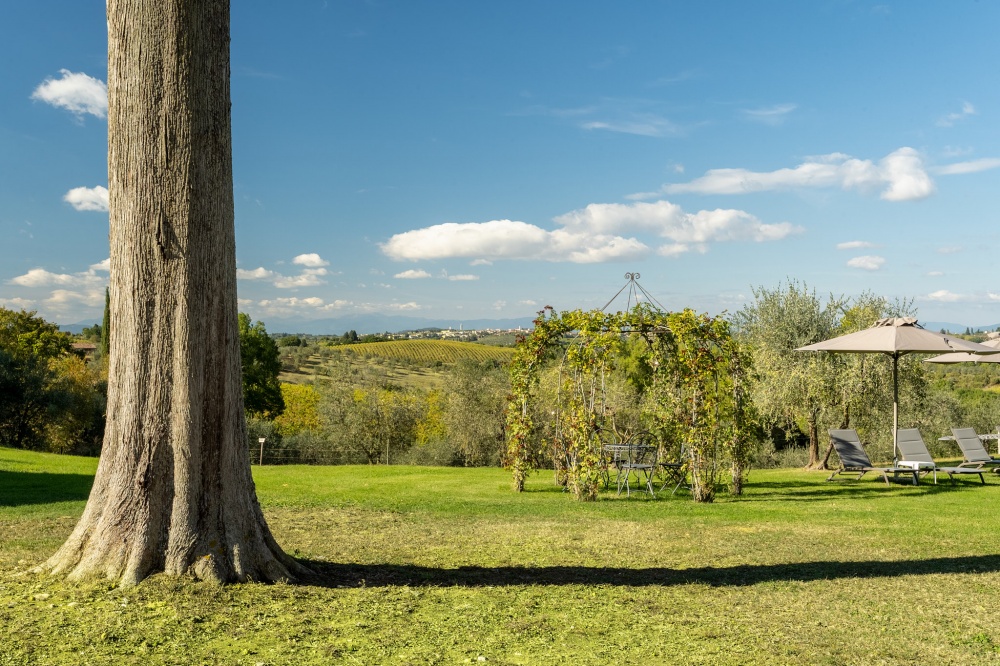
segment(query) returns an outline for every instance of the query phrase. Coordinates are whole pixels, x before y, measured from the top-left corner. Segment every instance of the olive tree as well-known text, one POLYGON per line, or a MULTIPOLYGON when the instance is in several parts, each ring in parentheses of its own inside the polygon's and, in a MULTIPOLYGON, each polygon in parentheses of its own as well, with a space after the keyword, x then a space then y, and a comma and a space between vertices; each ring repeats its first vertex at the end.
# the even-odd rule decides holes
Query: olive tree
POLYGON ((795 352, 796 348, 833 337, 837 328, 839 301, 832 298, 824 303, 803 283, 790 281, 785 285, 779 284, 775 289, 753 288, 754 300, 736 313, 733 320, 739 336, 750 350, 756 380, 752 388, 753 401, 761 417, 788 428, 802 424, 809 438, 809 467, 820 467, 822 463, 819 452, 819 427, 825 412, 835 402, 837 385, 836 360, 828 354, 810 354, 795 352))

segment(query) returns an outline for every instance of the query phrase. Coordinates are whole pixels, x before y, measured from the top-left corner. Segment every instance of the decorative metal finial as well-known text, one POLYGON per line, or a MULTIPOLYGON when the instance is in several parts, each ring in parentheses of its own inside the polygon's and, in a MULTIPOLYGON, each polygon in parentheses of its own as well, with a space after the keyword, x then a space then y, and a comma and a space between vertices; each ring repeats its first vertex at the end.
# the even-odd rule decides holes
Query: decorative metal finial
POLYGON ((629 280, 634 282, 634 281, 639 279, 641 277, 640 273, 636 272, 627 272, 624 277, 629 280))

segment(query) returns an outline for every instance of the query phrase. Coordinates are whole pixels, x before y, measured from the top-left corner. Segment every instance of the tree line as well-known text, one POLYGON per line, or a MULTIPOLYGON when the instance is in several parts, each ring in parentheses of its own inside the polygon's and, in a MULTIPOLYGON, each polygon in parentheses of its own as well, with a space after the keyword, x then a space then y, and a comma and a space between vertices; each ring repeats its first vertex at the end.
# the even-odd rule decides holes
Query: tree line
MULTIPOLYGON (((259 438, 265 438, 264 463, 500 465, 506 445, 504 410, 512 389, 507 363, 466 359, 433 368, 445 377, 438 388, 417 388, 398 382, 398 364, 374 361, 362 362, 328 349, 329 341, 268 333, 263 323, 240 313, 239 326, 244 402, 248 419, 247 444, 259 461, 259 438), (294 383, 280 381, 281 370, 298 371, 311 362, 313 375, 294 383)), ((864 328, 880 317, 914 315, 913 304, 867 293, 853 298, 822 297, 802 283, 790 281, 773 288, 755 287, 752 301, 729 317, 735 337, 749 352, 748 390, 756 418, 750 437, 754 466, 793 464, 820 468, 829 465, 831 452, 824 432, 833 427, 854 427, 872 447, 873 458, 891 455, 891 377, 888 363, 879 356, 797 353, 795 348, 864 328)), ((106 411, 109 321, 85 329, 80 337, 99 343, 96 353, 89 357, 71 351, 72 337, 32 312, 0 309, 0 446, 97 456, 101 449, 106 411)), ((1000 424, 1000 393, 982 389, 1000 383, 993 368, 981 366, 932 367, 909 355, 900 361, 900 398, 907 427, 921 427, 938 455, 950 453, 934 436, 958 424, 989 432, 1000 424)), ((642 401, 650 370, 641 359, 641 345, 633 345, 608 377, 605 391, 623 423, 642 401)), ((559 399, 558 359, 552 358, 540 373, 540 393, 533 421, 537 465, 555 466, 551 445, 558 434, 552 417, 559 399)), ((338 343, 355 338, 349 332, 335 339, 338 343)))

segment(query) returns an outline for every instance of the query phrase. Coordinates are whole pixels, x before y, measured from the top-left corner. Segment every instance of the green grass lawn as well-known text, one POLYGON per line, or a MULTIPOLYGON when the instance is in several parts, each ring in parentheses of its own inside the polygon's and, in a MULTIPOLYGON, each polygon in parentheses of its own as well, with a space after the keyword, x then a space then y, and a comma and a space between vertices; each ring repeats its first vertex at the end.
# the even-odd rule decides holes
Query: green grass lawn
POLYGON ((73 584, 29 572, 60 545, 82 512, 96 460, 0 450, 0 664, 452 664, 459 663, 536 664, 568 663, 819 664, 1000 663, 1000 558, 996 507, 1000 501, 1000 480, 990 475, 986 488, 971 482, 886 486, 879 480, 824 482, 825 475, 794 470, 752 472, 745 498, 722 496, 713 505, 696 505, 680 493, 657 500, 603 494, 596 503, 577 503, 551 484, 550 472, 531 477, 524 494, 513 494, 503 470, 406 467, 255 467, 261 505, 280 543, 315 572, 299 584, 216 586, 158 575, 127 591, 101 581, 73 584))

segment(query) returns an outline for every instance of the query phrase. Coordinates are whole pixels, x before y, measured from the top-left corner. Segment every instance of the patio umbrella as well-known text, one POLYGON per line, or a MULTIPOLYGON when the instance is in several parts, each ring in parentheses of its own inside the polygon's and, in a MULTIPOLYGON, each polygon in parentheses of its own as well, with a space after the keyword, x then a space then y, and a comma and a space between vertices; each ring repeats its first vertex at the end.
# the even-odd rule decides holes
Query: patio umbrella
POLYGON ((999 353, 991 354, 976 354, 965 352, 952 352, 933 357, 925 360, 925 362, 932 363, 945 363, 945 364, 966 362, 983 363, 1000 363, 1000 334, 990 333, 991 339, 982 343, 983 346, 993 348, 999 353))
POLYGON ((1000 353, 1000 350, 949 335, 936 333, 920 326, 915 318, 888 318, 879 320, 867 329, 799 348, 795 351, 823 351, 837 353, 885 353, 893 359, 893 454, 895 459, 898 427, 898 360, 902 355, 910 353, 961 352, 975 355, 1000 353))

